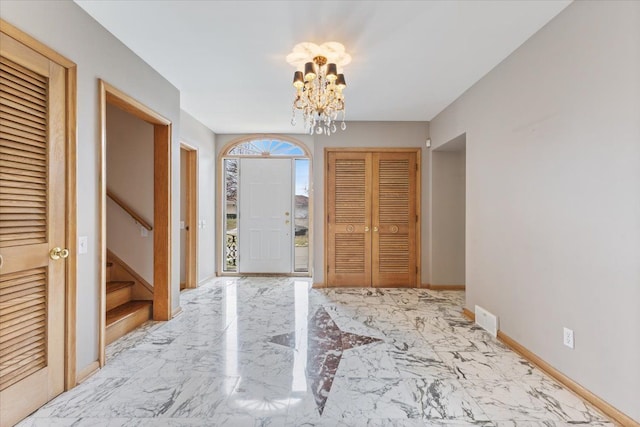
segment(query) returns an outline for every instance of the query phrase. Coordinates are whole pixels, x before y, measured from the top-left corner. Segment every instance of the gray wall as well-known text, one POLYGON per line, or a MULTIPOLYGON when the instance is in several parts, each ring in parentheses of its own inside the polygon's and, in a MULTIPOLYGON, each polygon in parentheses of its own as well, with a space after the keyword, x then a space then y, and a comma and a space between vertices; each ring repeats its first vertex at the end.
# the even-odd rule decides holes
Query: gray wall
POLYGON ((216 173, 215 134, 185 111, 181 111, 180 128, 180 141, 198 149, 198 219, 200 223, 198 230, 198 282, 202 281, 215 275, 215 208, 216 204, 215 199, 216 189, 215 185, 216 173))
POLYGON ((456 151, 442 151, 432 150, 431 155, 431 199, 430 203, 431 213, 428 219, 431 232, 430 246, 428 252, 431 267, 429 285, 465 285, 465 152, 464 147, 456 151))
MULTIPOLYGON (((154 130, 152 125, 116 107, 107 105, 107 187, 119 198, 132 208, 153 226, 154 216, 154 130)), ((153 286, 153 229, 145 238, 141 234, 141 226, 125 211, 109 198, 107 198, 107 247, 153 286)))
POLYGON ((640 301, 640 2, 609 2, 574 2, 431 122, 431 137, 436 147, 465 132, 467 136, 467 254, 467 308, 480 304, 500 317, 500 329, 574 380, 635 419, 640 421, 640 311, 637 306, 640 301), (562 328, 567 326, 575 331, 575 350, 562 345, 562 328))
MULTIPOLYGON (((178 133, 180 116, 179 91, 96 22, 72 1, 21 1, 1 0, 0 17, 39 40, 76 63, 78 67, 78 130, 78 165, 77 174, 78 196, 78 236, 88 236, 88 253, 78 257, 77 316, 77 368, 79 372, 98 358, 99 282, 98 242, 99 222, 99 189, 98 185, 99 171, 100 136, 98 102, 98 78, 103 79, 159 113, 173 122, 173 159, 172 170, 179 170, 179 156, 178 133)), ((179 302, 179 251, 174 251, 172 259, 172 291, 174 308, 179 302)), ((179 199, 172 198, 172 218, 173 248, 179 247, 178 233, 179 199)), ((174 176, 172 182, 172 192, 178 195, 178 179, 174 176)))

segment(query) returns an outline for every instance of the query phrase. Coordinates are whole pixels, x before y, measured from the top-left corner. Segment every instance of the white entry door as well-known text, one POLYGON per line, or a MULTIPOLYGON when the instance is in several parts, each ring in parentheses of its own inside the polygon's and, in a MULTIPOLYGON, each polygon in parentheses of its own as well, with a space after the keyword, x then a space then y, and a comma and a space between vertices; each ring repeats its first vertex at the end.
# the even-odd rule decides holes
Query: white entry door
POLYGON ((240 178, 239 193, 240 197, 239 212, 239 273, 292 273, 293 225, 292 212, 292 159, 241 158, 240 163, 240 178))

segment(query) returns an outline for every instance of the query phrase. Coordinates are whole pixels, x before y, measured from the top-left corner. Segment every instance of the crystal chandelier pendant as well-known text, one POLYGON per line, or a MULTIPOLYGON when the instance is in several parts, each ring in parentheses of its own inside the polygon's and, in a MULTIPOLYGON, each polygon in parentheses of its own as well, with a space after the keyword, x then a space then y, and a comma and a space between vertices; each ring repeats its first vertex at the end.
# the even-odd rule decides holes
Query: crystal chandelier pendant
POLYGON ((338 66, 343 66, 351 62, 351 57, 346 53, 343 45, 335 42, 329 42, 320 46, 310 43, 301 43, 295 46, 293 52, 287 56, 287 61, 301 70, 294 73, 293 83, 296 93, 292 108, 292 126, 296 125, 296 110, 300 110, 306 131, 311 135, 330 135, 337 131, 336 121, 340 112, 342 116, 341 130, 346 130, 345 115, 345 106, 343 90, 347 87, 344 74, 338 72, 338 66))

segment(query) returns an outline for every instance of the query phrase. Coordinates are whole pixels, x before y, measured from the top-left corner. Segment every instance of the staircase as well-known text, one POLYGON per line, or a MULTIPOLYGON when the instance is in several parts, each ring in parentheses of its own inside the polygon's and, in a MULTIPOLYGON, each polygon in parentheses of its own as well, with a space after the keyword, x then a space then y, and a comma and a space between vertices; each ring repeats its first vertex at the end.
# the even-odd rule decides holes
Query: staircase
POLYGON ((143 323, 152 318, 152 301, 146 300, 138 300, 134 299, 134 289, 135 281, 131 280, 111 280, 112 273, 111 271, 114 267, 114 263, 110 261, 107 264, 106 305, 106 343, 107 345, 143 324, 143 323))

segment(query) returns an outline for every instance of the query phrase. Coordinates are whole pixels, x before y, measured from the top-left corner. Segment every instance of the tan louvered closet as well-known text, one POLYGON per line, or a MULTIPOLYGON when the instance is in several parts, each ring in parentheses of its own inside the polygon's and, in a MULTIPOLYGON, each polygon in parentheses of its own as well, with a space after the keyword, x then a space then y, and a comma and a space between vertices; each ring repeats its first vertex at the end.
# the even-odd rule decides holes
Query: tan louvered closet
POLYGON ((2 410, 1 426, 11 425, 61 392, 64 385, 65 259, 69 252, 64 247, 66 231, 65 210, 65 73, 64 68, 0 32, 0 286, 0 406, 2 410))
POLYGON ((326 282, 328 286, 389 287, 417 287, 419 274, 419 179, 419 151, 414 149, 395 149, 375 151, 349 151, 328 149, 326 153, 326 193, 327 209, 326 246, 326 282))

